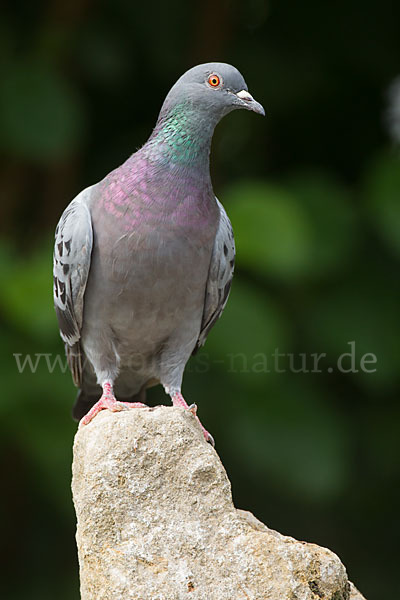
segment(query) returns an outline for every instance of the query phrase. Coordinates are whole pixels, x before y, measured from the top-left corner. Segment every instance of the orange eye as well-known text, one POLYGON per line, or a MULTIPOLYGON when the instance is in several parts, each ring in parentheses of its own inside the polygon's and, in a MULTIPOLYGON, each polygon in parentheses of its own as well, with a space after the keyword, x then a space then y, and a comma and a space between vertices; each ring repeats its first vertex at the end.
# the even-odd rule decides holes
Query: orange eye
POLYGON ((216 87, 220 85, 220 78, 219 76, 215 74, 211 74, 208 79, 209 86, 216 87))

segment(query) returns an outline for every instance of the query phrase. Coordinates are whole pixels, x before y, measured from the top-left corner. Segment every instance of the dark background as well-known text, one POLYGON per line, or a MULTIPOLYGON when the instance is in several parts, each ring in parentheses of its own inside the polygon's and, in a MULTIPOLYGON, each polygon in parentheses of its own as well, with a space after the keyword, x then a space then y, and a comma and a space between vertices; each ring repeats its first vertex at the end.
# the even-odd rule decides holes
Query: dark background
MULTIPOLYGON (((42 356, 34 373, 28 367, 20 374, 14 355, 48 353, 52 362, 63 350, 52 305, 51 264, 53 230, 63 209, 81 189, 97 181, 147 140, 166 92, 182 72, 197 63, 217 60, 232 63, 242 72, 252 93, 266 107, 267 119, 243 111, 232 114, 216 129, 212 154, 213 187, 232 218, 237 244, 237 270, 229 305, 202 352, 189 366, 183 389, 188 401, 197 402, 202 421, 215 437, 217 449, 231 479, 235 503, 283 533, 329 547, 341 557, 352 579, 369 600, 397 597, 399 520, 399 361, 400 157, 387 123, 388 88, 400 70, 400 3, 387 0, 231 2, 193 4, 179 0, 155 4, 118 0, 71 2, 5 2, 0 21, 0 105, 1 211, 0 219, 1 431, 3 554, 2 597, 12 599, 78 599, 78 572, 74 538, 75 523, 70 491, 71 447, 76 426, 69 416, 75 393, 69 373, 63 374, 58 364, 51 374, 42 356), (295 369, 301 369, 302 354, 312 370, 312 353, 327 353, 319 373, 294 373, 289 362, 292 353, 295 369), (355 372, 341 372, 336 363, 354 340, 355 372), (373 353, 377 360, 374 374, 359 369, 363 354, 373 353), (278 373, 271 354, 282 353, 278 373)), ((153 391, 152 402, 169 402, 159 390, 153 391)), ((342 364, 349 371, 350 356, 342 364)))

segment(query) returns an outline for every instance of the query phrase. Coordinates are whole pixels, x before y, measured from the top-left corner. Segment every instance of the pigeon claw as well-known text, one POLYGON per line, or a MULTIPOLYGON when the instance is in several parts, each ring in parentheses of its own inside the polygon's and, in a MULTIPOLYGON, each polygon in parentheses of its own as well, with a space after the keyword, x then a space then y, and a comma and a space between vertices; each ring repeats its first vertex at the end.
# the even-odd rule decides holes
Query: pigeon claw
POLYGON ((189 411, 195 416, 197 416, 197 406, 194 402, 193 404, 191 404, 188 408, 189 411))
POLYGON ((114 395, 107 395, 103 394, 99 400, 93 406, 89 411, 81 420, 79 424, 79 428, 90 423, 99 412, 106 409, 110 410, 114 412, 120 411, 124 409, 116 399, 114 395))
POLYGON ((107 409, 113 412, 119 412, 131 408, 146 407, 146 405, 142 403, 137 402, 133 403, 125 402, 121 402, 117 401, 114 395, 106 394, 108 395, 103 394, 99 400, 89 411, 81 420, 79 424, 79 428, 90 423, 99 412, 103 410, 107 409))
POLYGON ((204 430, 204 436, 207 442, 214 448, 215 448, 215 442, 213 437, 208 431, 204 430))
POLYGON ((202 430, 205 440, 209 443, 215 448, 215 443, 213 438, 209 432, 204 428, 200 420, 197 415, 197 405, 194 403, 189 406, 186 402, 180 391, 174 391, 176 392, 170 393, 173 404, 173 406, 178 406, 185 409, 189 411, 194 415, 200 426, 202 430))

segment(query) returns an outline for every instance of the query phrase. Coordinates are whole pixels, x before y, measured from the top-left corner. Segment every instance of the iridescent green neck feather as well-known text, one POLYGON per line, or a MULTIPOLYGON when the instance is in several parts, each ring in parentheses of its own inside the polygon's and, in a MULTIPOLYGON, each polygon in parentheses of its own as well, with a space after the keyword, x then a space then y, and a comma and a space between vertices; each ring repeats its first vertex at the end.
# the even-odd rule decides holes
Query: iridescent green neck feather
POLYGON ((149 157, 162 163, 185 167, 192 166, 202 170, 209 167, 209 156, 212 136, 216 124, 213 119, 204 117, 193 107, 185 103, 175 105, 169 110, 162 111, 155 128, 145 147, 149 157))

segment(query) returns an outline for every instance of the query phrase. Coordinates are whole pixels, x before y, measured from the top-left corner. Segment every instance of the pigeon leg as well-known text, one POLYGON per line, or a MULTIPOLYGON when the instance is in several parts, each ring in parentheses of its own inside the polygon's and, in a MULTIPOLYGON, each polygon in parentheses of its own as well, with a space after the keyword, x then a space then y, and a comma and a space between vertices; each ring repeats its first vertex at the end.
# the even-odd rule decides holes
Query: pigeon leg
POLYGON ((203 432, 206 441, 210 443, 215 448, 215 443, 213 438, 211 434, 206 430, 199 419, 196 414, 197 410, 197 406, 193 404, 189 407, 182 394, 178 390, 173 392, 169 392, 172 400, 173 406, 177 406, 185 408, 186 410, 190 410, 195 416, 203 432))
POLYGON ((106 382, 102 385, 103 393, 101 397, 98 401, 81 420, 79 424, 79 427, 86 425, 102 410, 107 409, 113 412, 121 411, 129 408, 146 407, 145 404, 138 402, 131 403, 125 402, 119 402, 115 397, 112 384, 110 382, 106 382))

